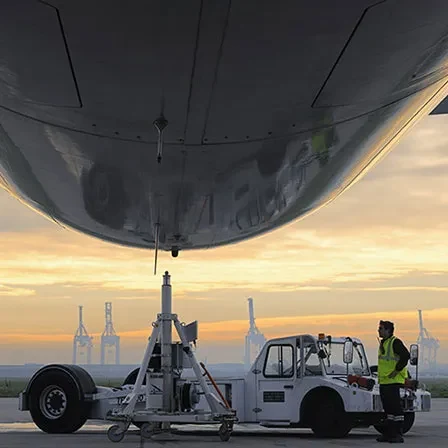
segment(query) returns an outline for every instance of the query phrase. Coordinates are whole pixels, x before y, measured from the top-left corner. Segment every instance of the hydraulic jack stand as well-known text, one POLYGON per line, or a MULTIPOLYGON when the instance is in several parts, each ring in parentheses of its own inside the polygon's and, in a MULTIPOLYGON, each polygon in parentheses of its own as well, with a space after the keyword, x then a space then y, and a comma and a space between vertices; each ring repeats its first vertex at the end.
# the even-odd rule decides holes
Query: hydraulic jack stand
POLYGON ((137 424, 140 428, 141 437, 149 438, 157 432, 170 432, 171 423, 186 424, 200 424, 221 423, 218 433, 222 441, 228 441, 236 421, 236 411, 230 408, 227 402, 217 397, 211 390, 202 373, 187 336, 185 325, 179 321, 177 315, 172 313, 172 294, 169 274, 167 270, 163 276, 162 295, 162 312, 157 315, 157 320, 152 324, 153 328, 134 387, 133 391, 126 396, 120 407, 108 415, 107 420, 118 421, 108 429, 108 439, 114 442, 118 442, 122 440, 131 423, 137 424), (183 355, 193 370, 202 392, 196 392, 196 385, 181 379, 179 374, 174 375, 174 368, 179 366, 173 366, 173 354, 172 331, 173 322, 181 342, 183 355), (151 359, 158 340, 160 341, 160 373, 155 373, 149 368, 151 359), (149 385, 154 383, 158 380, 162 380, 162 400, 151 392, 149 385), (205 396, 210 410, 199 410, 195 409, 200 394, 205 396), (136 406, 142 394, 146 394, 145 409, 136 410, 136 406), (146 376, 146 387, 142 384, 146 376))

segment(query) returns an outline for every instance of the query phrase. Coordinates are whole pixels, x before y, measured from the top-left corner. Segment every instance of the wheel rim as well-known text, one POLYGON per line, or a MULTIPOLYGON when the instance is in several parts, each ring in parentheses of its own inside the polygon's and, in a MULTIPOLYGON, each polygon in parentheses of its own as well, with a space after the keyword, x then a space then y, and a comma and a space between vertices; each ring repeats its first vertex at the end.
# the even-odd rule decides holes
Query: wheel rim
POLYGON ((45 388, 41 393, 39 402, 40 410, 46 418, 54 420, 59 418, 63 415, 67 408, 67 400, 65 392, 61 388, 57 386, 52 385, 45 388))

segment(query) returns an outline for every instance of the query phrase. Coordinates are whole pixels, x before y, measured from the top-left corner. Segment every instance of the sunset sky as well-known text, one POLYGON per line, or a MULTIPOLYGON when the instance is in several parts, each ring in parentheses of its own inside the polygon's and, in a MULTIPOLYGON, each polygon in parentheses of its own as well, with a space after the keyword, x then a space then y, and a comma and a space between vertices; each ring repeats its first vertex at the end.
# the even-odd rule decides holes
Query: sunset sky
POLYGON ((448 362, 448 150, 447 116, 427 117, 370 173, 333 203, 309 217, 261 237, 231 246, 204 251, 182 252, 176 260, 167 253, 159 254, 159 274, 153 277, 153 252, 117 246, 60 228, 26 207, 0 189, 1 230, 0 285, 0 364, 20 364, 28 362, 71 362, 72 341, 77 325, 78 305, 83 305, 85 325, 94 339, 93 362, 99 362, 99 337, 104 327, 104 301, 112 301, 115 330, 122 336, 122 363, 139 363, 153 321, 160 306, 160 289, 163 271, 169 270, 172 277, 175 310, 184 322, 199 320, 198 353, 210 362, 242 362, 244 337, 248 327, 247 297, 253 297, 258 326, 267 338, 303 333, 359 336, 363 339, 373 355, 376 347, 377 323, 380 318, 394 320, 399 335, 409 344, 416 341, 418 333, 417 308, 423 309, 427 328, 440 339, 439 361, 448 362))

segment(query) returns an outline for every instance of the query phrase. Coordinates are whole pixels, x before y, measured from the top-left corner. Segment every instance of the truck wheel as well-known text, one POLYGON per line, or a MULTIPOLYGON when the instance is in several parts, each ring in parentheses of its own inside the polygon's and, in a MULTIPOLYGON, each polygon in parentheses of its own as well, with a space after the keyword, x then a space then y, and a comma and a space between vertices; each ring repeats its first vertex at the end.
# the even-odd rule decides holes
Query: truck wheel
MULTIPOLYGON (((414 423, 415 419, 415 413, 413 412, 406 412, 404 416, 403 433, 404 434, 405 434, 410 431, 414 423)), ((385 426, 384 424, 382 425, 374 425, 374 427, 380 434, 384 434, 385 432, 385 426)))
POLYGON ((112 442, 118 443, 119 442, 124 438, 125 433, 121 430, 119 425, 113 425, 108 429, 107 433, 108 439, 112 442))
POLYGON ((352 423, 349 417, 345 411, 342 404, 333 397, 322 397, 320 402, 316 403, 313 403, 311 421, 311 429, 316 436, 322 438, 341 438, 348 435, 352 428, 352 423))
POLYGON ((42 372, 33 379, 28 392, 30 413, 35 424, 43 431, 49 433, 71 433, 76 431, 83 426, 87 419, 89 410, 88 404, 83 400, 83 394, 74 378, 66 371, 58 369, 50 369, 42 372))
POLYGON ((221 440, 226 442, 230 440, 231 435, 232 431, 228 425, 223 423, 223 424, 220 425, 218 432, 219 436, 221 440))

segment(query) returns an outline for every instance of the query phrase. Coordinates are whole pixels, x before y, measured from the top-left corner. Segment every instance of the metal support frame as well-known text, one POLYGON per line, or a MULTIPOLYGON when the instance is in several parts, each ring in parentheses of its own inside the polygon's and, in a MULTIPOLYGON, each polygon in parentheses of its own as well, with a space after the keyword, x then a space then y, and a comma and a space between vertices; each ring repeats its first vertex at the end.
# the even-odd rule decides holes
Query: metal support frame
POLYGON ((172 320, 174 316, 172 314, 172 291, 168 271, 166 271, 163 277, 163 284, 161 293, 162 299, 160 321, 161 319, 161 368, 163 375, 163 411, 168 412, 172 412, 173 382, 172 359, 172 320))
POLYGON ((161 431, 170 431, 170 423, 221 423, 219 434, 222 440, 229 440, 233 425, 236 420, 236 411, 228 407, 213 393, 204 376, 190 344, 184 324, 180 322, 176 314, 172 314, 172 292, 169 274, 167 270, 164 275, 161 293, 161 313, 157 314, 157 319, 152 325, 153 327, 134 386, 133 391, 126 396, 118 410, 109 415, 108 419, 117 421, 119 423, 109 428, 108 435, 109 439, 116 442, 120 441, 133 421, 142 422, 141 435, 145 433, 149 436, 149 427, 156 422, 161 423, 161 431), (174 411, 173 401, 175 393, 174 389, 172 357, 172 327, 173 323, 178 334, 183 347, 183 351, 187 356, 204 395, 210 408, 210 412, 201 411, 187 412, 174 411), (134 411, 139 397, 143 392, 143 379, 148 375, 147 384, 149 384, 148 366, 158 339, 161 344, 161 370, 163 378, 162 412, 151 408, 150 395, 146 393, 146 403, 145 410, 134 411))

